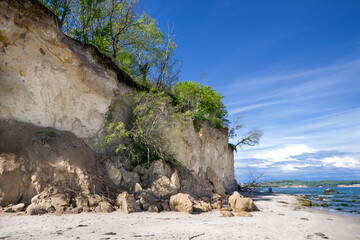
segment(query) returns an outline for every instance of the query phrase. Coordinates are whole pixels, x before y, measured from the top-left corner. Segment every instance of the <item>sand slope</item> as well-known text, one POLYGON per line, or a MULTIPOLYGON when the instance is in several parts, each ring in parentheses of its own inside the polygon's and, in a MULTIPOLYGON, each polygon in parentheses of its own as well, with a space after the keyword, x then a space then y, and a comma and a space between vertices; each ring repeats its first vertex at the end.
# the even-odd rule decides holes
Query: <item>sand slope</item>
POLYGON ((7 239, 197 239, 288 239, 292 240, 299 239, 324 239, 314 233, 321 233, 330 239, 360 239, 360 218, 348 216, 336 215, 307 208, 299 210, 293 210, 296 206, 292 204, 297 202, 296 197, 285 195, 263 195, 261 196, 253 196, 258 206, 264 210, 257 212, 253 212, 253 217, 240 217, 222 218, 218 210, 203 214, 188 214, 173 212, 151 213, 146 212, 130 214, 129 215, 119 212, 115 212, 107 214, 85 213, 77 215, 67 215, 57 216, 53 215, 33 216, 16 216, 12 214, 0 214, 0 239, 7 239), (290 204, 281 203, 277 201, 284 201, 290 204))

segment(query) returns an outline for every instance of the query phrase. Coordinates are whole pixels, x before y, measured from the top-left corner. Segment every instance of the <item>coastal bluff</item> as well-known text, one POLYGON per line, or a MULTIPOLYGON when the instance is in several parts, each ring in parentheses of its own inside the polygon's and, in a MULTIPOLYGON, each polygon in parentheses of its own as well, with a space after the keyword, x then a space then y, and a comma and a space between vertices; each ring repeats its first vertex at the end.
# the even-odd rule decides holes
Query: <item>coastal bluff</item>
MULTIPOLYGON (((171 182, 176 190, 172 193, 183 192, 189 193, 195 192, 198 197, 231 192, 238 187, 234 177, 234 157, 232 149, 228 145, 228 131, 213 128, 205 122, 198 133, 191 124, 182 131, 184 140, 174 151, 177 155, 177 160, 188 170, 185 174, 164 163, 151 167, 161 173, 154 177, 151 172, 145 174, 139 167, 131 166, 123 159, 114 156, 108 157, 98 148, 105 134, 106 115, 111 107, 114 121, 128 122, 130 110, 123 104, 126 94, 143 89, 131 77, 117 67, 109 58, 102 54, 94 47, 68 37, 63 33, 57 17, 36 0, 5 0, 0 2, 0 132, 2 138, 0 144, 0 178, 4 184, 0 185, 0 201, 1 205, 23 201, 29 202, 32 197, 54 186, 65 188, 70 187, 85 194, 97 194, 112 198, 114 192, 134 191, 136 183, 152 189, 158 179, 171 182), (4 183, 9 183, 12 175, 17 182, 13 184, 18 191, 13 196, 7 195, 12 190, 4 183)), ((104 200, 99 199, 98 205, 104 200)))

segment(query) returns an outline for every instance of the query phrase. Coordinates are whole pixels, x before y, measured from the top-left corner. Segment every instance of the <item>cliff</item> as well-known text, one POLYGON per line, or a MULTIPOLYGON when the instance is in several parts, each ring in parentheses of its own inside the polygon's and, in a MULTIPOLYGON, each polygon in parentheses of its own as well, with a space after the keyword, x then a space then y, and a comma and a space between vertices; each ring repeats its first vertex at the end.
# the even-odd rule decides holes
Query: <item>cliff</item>
MULTIPOLYGON (((102 54, 93 46, 83 44, 64 35, 59 25, 57 17, 35 0, 6 0, 0 2, 0 121, 13 120, 41 127, 49 127, 63 131, 69 131, 82 140, 95 152, 99 152, 98 146, 104 135, 105 115, 111 106, 115 106, 113 120, 127 122, 129 114, 123 103, 123 98, 127 93, 141 89, 127 74, 123 72, 107 57, 102 54)), ((215 129, 205 124, 198 134, 192 126, 184 129, 184 143, 174 149, 178 156, 179 161, 196 175, 205 175, 209 179, 218 177, 221 183, 227 190, 235 189, 233 152, 228 148, 228 136, 226 131, 215 129)), ((211 182, 215 185, 216 179, 211 182)))

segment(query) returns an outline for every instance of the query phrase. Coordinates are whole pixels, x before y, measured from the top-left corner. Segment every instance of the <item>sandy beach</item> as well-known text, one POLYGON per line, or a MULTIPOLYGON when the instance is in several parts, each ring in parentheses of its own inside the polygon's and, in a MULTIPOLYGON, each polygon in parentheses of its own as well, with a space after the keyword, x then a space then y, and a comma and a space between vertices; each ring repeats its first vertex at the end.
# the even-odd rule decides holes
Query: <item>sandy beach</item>
POLYGON ((169 212, 153 213, 145 212, 129 214, 125 214, 119 211, 107 214, 87 213, 63 215, 59 216, 53 215, 31 216, 8 214, 0 214, 0 239, 292 239, 360 239, 360 217, 356 217, 333 214, 325 211, 319 211, 309 208, 296 208, 298 202, 294 196, 279 194, 263 194, 252 196, 261 211, 252 213, 254 217, 237 217, 223 218, 218 210, 201 214, 188 214, 176 212, 169 212))

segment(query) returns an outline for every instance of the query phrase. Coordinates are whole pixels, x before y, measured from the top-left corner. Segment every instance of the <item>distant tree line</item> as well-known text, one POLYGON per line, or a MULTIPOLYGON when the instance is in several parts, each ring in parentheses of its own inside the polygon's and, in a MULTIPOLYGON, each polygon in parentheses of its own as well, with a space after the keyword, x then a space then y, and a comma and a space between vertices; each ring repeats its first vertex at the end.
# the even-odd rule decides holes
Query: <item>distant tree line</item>
POLYGON ((339 181, 327 180, 313 181, 309 181, 289 180, 283 180, 281 181, 267 181, 261 182, 261 186, 264 187, 280 187, 285 186, 304 185, 310 187, 334 187, 338 185, 345 185, 360 184, 360 181, 354 180, 347 180, 339 181))

